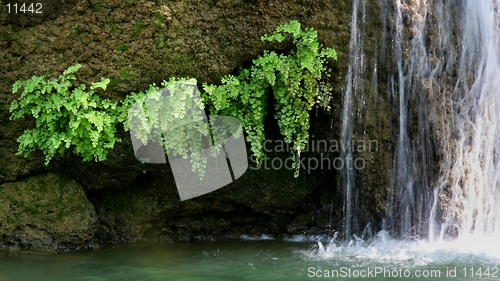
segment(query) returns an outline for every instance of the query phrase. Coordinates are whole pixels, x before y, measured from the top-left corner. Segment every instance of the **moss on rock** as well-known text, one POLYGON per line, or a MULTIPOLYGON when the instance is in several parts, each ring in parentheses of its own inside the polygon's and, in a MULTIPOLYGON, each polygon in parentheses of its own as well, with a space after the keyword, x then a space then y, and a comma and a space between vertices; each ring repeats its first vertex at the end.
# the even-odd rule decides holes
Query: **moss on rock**
POLYGON ((93 235, 97 218, 93 205, 87 199, 81 187, 72 179, 66 176, 50 173, 31 177, 23 181, 0 184, 0 234, 0 248, 15 248, 51 251, 60 251, 86 248, 93 235))

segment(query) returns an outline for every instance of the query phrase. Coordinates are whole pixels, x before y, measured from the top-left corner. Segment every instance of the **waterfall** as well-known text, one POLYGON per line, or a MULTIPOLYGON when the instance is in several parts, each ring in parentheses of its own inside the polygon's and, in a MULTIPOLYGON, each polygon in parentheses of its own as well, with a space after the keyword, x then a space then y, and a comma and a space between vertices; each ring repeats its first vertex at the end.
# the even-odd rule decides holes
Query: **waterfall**
POLYGON ((500 73, 498 35, 498 12, 493 1, 464 1, 452 3, 441 1, 412 1, 405 4, 397 0, 396 9, 398 15, 395 26, 395 49, 406 51, 406 57, 395 52, 398 72, 400 122, 398 143, 395 155, 395 179, 399 202, 399 228, 401 236, 412 229, 413 234, 419 236, 426 235, 432 240, 471 233, 491 234, 498 229, 500 215, 498 207, 498 160, 500 103, 499 98, 500 84, 497 77, 500 73), (406 110, 409 105, 416 107, 415 114, 417 131, 411 141, 407 138, 407 125, 406 110), (433 177, 433 158, 437 161, 439 168, 437 181, 433 177), (439 152, 437 157, 433 157, 431 138, 434 139, 439 152), (402 23, 401 7, 406 8, 407 26, 402 23), (409 45, 400 44, 401 37, 411 38, 409 45), (417 183, 412 180, 417 178, 422 179, 417 183))
POLYGON ((443 223, 438 239, 448 235, 491 235, 500 233, 500 205, 499 164, 498 153, 500 153, 500 59, 499 31, 500 7, 499 1, 464 1, 460 7, 461 22, 459 38, 459 56, 456 73, 456 80, 449 94, 453 121, 445 123, 448 135, 445 139, 450 143, 449 154, 440 171, 441 176, 438 182, 440 198, 439 203, 444 211, 442 219, 443 223))
POLYGON ((434 163, 432 155, 433 151, 431 136, 428 120, 430 116, 428 107, 429 103, 429 84, 432 80, 434 60, 430 60, 426 46, 426 23, 429 5, 424 1, 407 2, 400 0, 396 0, 390 5, 386 5, 394 10, 394 20, 392 32, 392 47, 395 70, 391 77, 391 90, 394 100, 397 100, 398 118, 397 137, 393 165, 393 178, 388 200, 389 220, 386 227, 393 231, 394 235, 403 238, 409 238, 426 234, 431 211, 429 207, 431 200, 430 189, 433 179, 432 167, 434 163), (408 129, 411 121, 412 130, 408 129), (414 108, 411 112, 408 108, 414 108))
MULTIPOLYGON (((353 102, 353 96, 360 96, 364 90, 362 84, 364 61, 362 25, 366 11, 366 0, 353 0, 353 10, 351 24, 351 36, 349 44, 349 63, 343 100, 343 104, 341 116, 342 123, 341 136, 341 143, 346 144, 351 142, 353 138, 353 125, 354 121, 353 102)), ((355 213, 358 206, 356 198, 355 174, 355 170, 348 168, 346 164, 342 171, 342 184, 344 196, 344 235, 348 240, 353 232, 353 226, 357 217, 355 213)), ((353 159, 353 153, 352 148, 349 144, 346 150, 341 150, 341 157, 345 163, 348 163, 349 159, 353 159)))
MULTIPOLYGON (((394 52, 397 68, 397 75, 396 75, 398 86, 397 91, 393 91, 393 95, 398 94, 399 118, 399 133, 394 160, 394 167, 395 171, 394 178, 394 187, 397 193, 398 201, 400 208, 398 211, 399 219, 398 223, 400 236, 405 237, 411 230, 411 218, 412 212, 415 206, 413 187, 413 175, 411 171, 412 160, 411 157, 411 149, 408 136, 407 125, 408 113, 406 96, 409 94, 405 86, 405 75, 403 67, 403 52, 402 40, 403 22, 401 7, 401 0, 396 1, 396 22, 394 38, 394 52)), ((396 203, 392 200, 391 204, 396 203)))
MULTIPOLYGON (((470 234, 479 235, 491 235, 500 233, 500 146, 500 0, 475 1, 471 0, 450 1, 438 0, 380 0, 382 31, 379 42, 380 55, 371 72, 367 70, 368 63, 364 51, 364 34, 365 0, 353 0, 353 11, 348 69, 341 115, 342 121, 341 137, 344 142, 354 137, 359 129, 354 121, 356 110, 363 106, 363 94, 367 91, 364 80, 371 80, 373 87, 388 93, 387 101, 392 104, 393 158, 390 183, 388 183, 383 228, 389 231, 393 236, 403 238, 427 238, 431 241, 470 234), (384 66, 386 73, 377 72, 377 65, 384 66)), ((344 222, 346 238, 355 233, 358 199, 358 175, 355 171, 344 169, 342 173, 344 192, 344 222)), ((341 157, 351 157, 352 151, 348 150, 341 157)), ((370 98, 374 98, 377 89, 372 89, 370 98)))

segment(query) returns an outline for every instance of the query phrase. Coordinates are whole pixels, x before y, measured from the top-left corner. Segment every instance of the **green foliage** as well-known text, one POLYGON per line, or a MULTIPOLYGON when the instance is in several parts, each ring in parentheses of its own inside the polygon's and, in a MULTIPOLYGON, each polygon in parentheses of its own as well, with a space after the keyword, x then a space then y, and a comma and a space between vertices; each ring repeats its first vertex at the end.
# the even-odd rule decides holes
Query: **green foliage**
POLYGON ((25 130, 23 134, 18 138, 19 146, 18 154, 22 154, 26 156, 38 148, 44 153, 46 165, 58 153, 62 155, 66 149, 72 149, 73 153, 80 155, 87 161, 93 159, 97 161, 105 160, 109 149, 113 148, 114 144, 120 140, 115 137, 116 124, 124 121, 116 102, 112 102, 106 99, 101 100, 94 90, 100 88, 104 90, 110 81, 108 78, 102 78, 100 82, 92 83, 89 89, 83 84, 75 88, 70 81, 75 79, 74 73, 82 66, 78 64, 69 68, 57 79, 46 80, 43 76, 34 76, 30 79, 25 81, 17 81, 13 86, 12 93, 17 93, 19 89, 24 88, 19 99, 12 102, 10 107, 11 119, 16 119, 31 116, 35 118, 36 122, 35 128, 25 130))
MULTIPOLYGON (((261 162, 263 155, 262 149, 264 139, 263 124, 267 103, 267 95, 272 92, 276 100, 276 118, 285 141, 289 143, 293 142, 293 147, 297 154, 298 159, 307 142, 309 125, 309 112, 315 104, 327 107, 330 98, 329 94, 321 89, 318 82, 325 70, 325 63, 328 58, 338 59, 335 50, 330 48, 321 49, 317 40, 317 32, 311 28, 302 30, 299 21, 291 21, 290 23, 279 26, 271 36, 264 35, 260 40, 283 42, 289 35, 293 35, 293 42, 296 48, 287 55, 268 51, 253 61, 253 65, 249 69, 241 68, 237 76, 229 75, 223 78, 219 86, 203 84, 205 92, 204 101, 211 105, 211 112, 238 118, 241 122, 247 134, 247 140, 251 145, 251 149, 257 160, 261 162)), ((297 176, 299 167, 295 164, 297 176)))
MULTIPOLYGON (((212 115, 232 116, 240 120, 253 153, 260 162, 263 158, 264 120, 269 95, 273 94, 276 100, 276 118, 286 142, 292 143, 299 159, 308 137, 309 112, 315 105, 329 109, 329 85, 320 81, 325 70, 325 61, 330 58, 337 59, 335 50, 328 48, 321 49, 317 39, 317 32, 311 28, 302 30, 298 20, 279 26, 271 36, 263 36, 261 40, 283 42, 290 34, 296 48, 285 55, 267 51, 255 60, 250 68, 241 68, 237 76, 229 75, 223 78, 219 86, 203 84, 202 100, 195 93, 196 80, 185 78, 172 78, 158 86, 154 83, 145 91, 128 95, 120 104, 102 99, 93 91, 98 88, 106 89, 110 79, 104 78, 99 82, 92 84, 88 91, 85 85, 74 87, 70 81, 75 79, 74 74, 82 65, 69 67, 59 78, 46 81, 44 77, 33 76, 30 80, 16 82, 13 86, 13 94, 23 87, 20 99, 11 103, 11 119, 33 116, 36 120, 36 127, 25 131, 17 140, 20 144, 18 154, 27 155, 38 148, 45 154, 46 165, 56 153, 62 154, 70 148, 85 160, 103 161, 108 151, 119 139, 115 137, 116 125, 121 123, 146 145, 150 141, 161 143, 167 153, 185 158, 189 155, 195 172, 202 176, 207 162, 199 153, 207 139, 212 141, 211 145, 223 143, 222 132, 228 128, 219 128, 221 132, 211 131, 199 113, 209 104, 212 115), (159 90, 160 86, 170 91, 171 95, 166 99, 159 90), (181 135, 176 131, 181 127, 185 130, 181 135)), ((120 80, 127 80, 131 75, 130 70, 125 67, 120 70, 120 80)), ((118 42, 117 49, 122 50, 128 49, 127 45, 118 42)), ((186 61, 188 57, 182 54, 175 60, 186 61)), ((212 154, 220 150, 220 146, 214 145, 212 154)), ((299 166, 295 164, 297 176, 299 166)))
POLYGON ((175 156, 180 156, 186 159, 189 154, 193 170, 203 177, 207 161, 200 153, 204 148, 203 139, 211 138, 208 125, 203 116, 204 105, 196 90, 196 80, 185 78, 172 78, 161 83, 162 92, 160 87, 153 83, 146 92, 132 93, 123 102, 123 113, 128 115, 124 125, 125 129, 129 129, 137 139, 141 140, 144 145, 153 142, 162 144, 166 153, 175 156), (169 95, 163 95, 163 91, 168 91, 169 95))
MULTIPOLYGON (((86 160, 104 161, 109 149, 121 140, 115 136, 117 123, 123 123, 126 130, 132 130, 137 138, 142 140, 145 145, 149 141, 160 142, 164 147, 166 152, 185 158, 190 155, 194 171, 203 176, 207 160, 200 156, 200 152, 203 148, 202 138, 210 137, 208 126, 200 114, 205 108, 198 94, 193 96, 196 79, 180 78, 172 78, 161 83, 161 87, 169 90, 173 94, 167 99, 161 95, 160 87, 153 83, 146 92, 131 93, 120 104, 106 100, 101 100, 94 90, 98 88, 106 89, 110 79, 104 78, 99 82, 91 84, 89 92, 86 86, 73 87, 71 80, 75 79, 74 73, 82 66, 78 64, 69 68, 57 79, 46 80, 43 76, 34 76, 29 80, 16 82, 13 86, 13 93, 17 93, 19 89, 24 88, 18 100, 14 100, 10 106, 11 120, 31 116, 36 119, 36 128, 28 129, 18 138, 19 146, 18 154, 28 155, 37 149, 44 153, 46 165, 58 153, 62 155, 68 148, 86 160), (185 134, 177 133, 181 125, 185 134), (129 118, 136 121, 129 124, 129 118), (133 108, 137 103, 141 106, 133 108), (176 124, 177 120, 183 124, 176 124)), ((119 74, 125 77, 131 73, 125 67, 119 74)))
POLYGON ((247 134, 246 140, 251 143, 251 149, 254 155, 260 160, 262 156, 262 144, 264 140, 264 127, 263 122, 266 111, 267 99, 266 91, 267 85, 255 77, 249 77, 251 72, 247 69, 241 69, 238 77, 230 75, 222 79, 222 85, 218 86, 204 84, 203 87, 207 94, 203 96, 205 103, 211 104, 211 112, 226 116, 231 116, 239 119, 247 134))

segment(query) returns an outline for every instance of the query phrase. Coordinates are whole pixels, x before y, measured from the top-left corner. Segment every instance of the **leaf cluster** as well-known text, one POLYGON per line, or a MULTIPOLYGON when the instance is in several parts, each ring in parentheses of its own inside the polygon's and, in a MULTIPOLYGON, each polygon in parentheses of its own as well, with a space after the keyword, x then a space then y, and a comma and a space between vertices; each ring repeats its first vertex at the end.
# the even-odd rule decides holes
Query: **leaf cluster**
POLYGON ((153 142, 161 144, 169 156, 186 158, 190 156, 193 171, 203 177, 207 162, 206 158, 201 156, 200 151, 210 146, 210 132, 207 119, 204 112, 204 106, 197 89, 196 80, 187 78, 172 78, 161 83, 161 89, 153 83, 146 92, 133 93, 126 98, 123 103, 123 112, 127 112, 128 118, 124 125, 125 129, 131 131, 134 137, 141 141, 143 145, 153 142))
MULTIPOLYGON (((288 54, 278 54, 273 51, 265 51, 263 55, 254 60, 251 68, 240 68, 238 76, 230 75, 223 78, 220 85, 209 85, 205 83, 203 87, 206 93, 204 97, 204 102, 211 105, 211 112, 238 118, 241 122, 247 134, 247 140, 251 145, 251 150, 259 162, 263 159, 264 125, 268 96, 271 92, 277 101, 275 118, 277 119, 281 133, 287 143, 293 143, 293 147, 297 154, 297 158, 300 158, 300 153, 305 147, 308 138, 309 120, 309 112, 314 105, 321 105, 329 109, 328 106, 330 95, 321 89, 319 82, 325 72, 325 63, 328 58, 337 60, 337 55, 334 49, 328 48, 321 48, 317 38, 317 32, 311 28, 302 29, 299 21, 293 21, 289 23, 279 26, 271 36, 264 35, 260 40, 282 42, 291 35, 296 48, 288 54)), ((298 166, 295 174, 298 175, 298 166)))
POLYGON ((12 93, 17 93, 19 89, 23 89, 20 97, 12 102, 10 107, 11 119, 16 119, 31 116, 35 118, 36 124, 34 128, 28 129, 18 138, 19 146, 18 153, 26 156, 38 148, 44 153, 46 165, 58 153, 62 155, 66 150, 71 148, 74 153, 81 156, 87 161, 93 159, 97 161, 105 160, 109 149, 113 147, 115 143, 121 140, 115 136, 116 124, 122 122, 120 115, 120 109, 116 103, 107 99, 101 100, 94 90, 99 88, 105 90, 110 81, 107 77, 98 82, 92 83, 90 88, 83 84, 75 88, 71 81, 76 79, 74 73, 82 66, 78 64, 70 67, 57 78, 47 80, 42 76, 34 76, 30 79, 25 81, 17 81, 13 86, 12 93))
MULTIPOLYGON (((67 149, 87 160, 100 161, 105 160, 109 149, 113 148, 115 143, 121 141, 115 134, 117 125, 121 124, 145 145, 150 141, 161 143, 167 153, 185 158, 190 155, 194 171, 198 171, 202 177, 207 162, 198 152, 207 147, 207 138, 215 153, 221 147, 216 145, 224 141, 212 139, 217 135, 220 139, 227 128, 220 127, 221 132, 210 131, 203 110, 209 104, 211 114, 235 117, 240 121, 246 133, 246 138, 259 163, 263 159, 264 123, 269 96, 273 93, 275 100, 276 118, 285 141, 292 144, 298 159, 308 139, 309 113, 314 105, 328 108, 330 97, 328 92, 329 86, 319 81, 325 73, 326 59, 338 59, 335 50, 330 48, 321 48, 317 38, 317 32, 311 28, 303 30, 297 20, 278 27, 272 35, 262 37, 262 41, 276 41, 281 42, 291 36, 295 47, 287 54, 279 54, 269 50, 253 61, 253 65, 248 68, 240 68, 238 76, 230 75, 223 78, 220 85, 203 84, 202 100, 196 91, 196 80, 187 78, 172 78, 158 86, 154 83, 144 92, 132 93, 119 103, 105 99, 101 100, 94 90, 99 89, 105 90, 111 79, 104 78, 88 87, 83 84, 77 87, 73 86, 74 73, 81 68, 80 64, 70 67, 57 78, 47 80, 42 76, 33 76, 30 80, 16 82, 13 86, 13 94, 22 88, 22 92, 18 100, 13 101, 10 108, 11 120, 31 116, 37 121, 35 127, 27 130, 18 138, 19 146, 18 154, 27 155, 38 149, 44 153, 46 165, 58 153, 62 155, 67 149), (171 95, 164 95, 164 91, 168 91, 171 95), (179 133, 179 127, 184 131, 179 133)), ((295 164, 297 176, 299 166, 295 164)))

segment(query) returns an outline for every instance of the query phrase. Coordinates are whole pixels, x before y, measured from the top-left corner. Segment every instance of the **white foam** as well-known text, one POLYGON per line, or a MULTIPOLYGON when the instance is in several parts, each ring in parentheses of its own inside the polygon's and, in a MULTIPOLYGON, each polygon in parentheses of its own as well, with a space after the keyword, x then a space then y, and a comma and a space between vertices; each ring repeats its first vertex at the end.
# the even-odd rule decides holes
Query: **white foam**
POLYGON ((468 264, 477 263, 484 266, 490 264, 495 266, 500 264, 500 243, 498 243, 500 237, 493 237, 463 236, 457 240, 430 242, 423 240, 407 241, 390 238, 388 232, 382 231, 369 241, 358 239, 352 240, 347 243, 343 243, 333 239, 327 243, 320 242, 311 250, 302 252, 308 260, 326 260, 336 263, 360 264, 365 266, 373 264, 390 264, 404 266, 423 266, 433 264, 460 263, 468 264))

